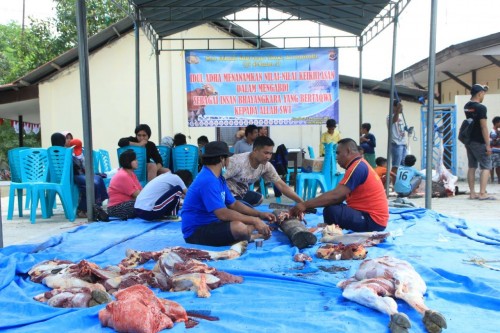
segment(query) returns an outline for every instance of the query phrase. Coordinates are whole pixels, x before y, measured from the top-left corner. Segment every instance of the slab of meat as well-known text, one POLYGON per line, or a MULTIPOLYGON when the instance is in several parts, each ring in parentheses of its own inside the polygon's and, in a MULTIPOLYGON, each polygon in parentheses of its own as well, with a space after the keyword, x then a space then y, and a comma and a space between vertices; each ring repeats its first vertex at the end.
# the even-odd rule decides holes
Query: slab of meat
POLYGON ((114 328, 117 332, 146 333, 155 333, 167 328, 172 328, 175 322, 185 322, 188 320, 186 312, 178 303, 157 298, 150 289, 142 285, 136 285, 117 292, 115 296, 117 300, 107 304, 105 308, 100 311, 98 315, 102 326, 106 326, 114 328))
POLYGON ((424 303, 423 297, 426 291, 426 285, 421 277, 407 261, 388 256, 378 258, 365 260, 361 264, 354 277, 340 282, 337 285, 344 290, 342 295, 347 298, 358 303, 390 315, 391 319, 389 326, 392 333, 406 333, 411 326, 409 319, 406 315, 397 311, 397 305, 393 297, 398 298, 403 300, 423 315, 423 321, 427 330, 432 333, 440 333, 442 329, 447 327, 445 318, 441 314, 426 307, 424 303))
POLYGON ((323 245, 317 250, 316 255, 319 258, 330 260, 352 260, 350 259, 358 260, 365 259, 368 253, 363 245, 357 244, 353 244, 345 245, 341 243, 337 244, 327 244, 323 245))
POLYGON ((90 307, 95 305, 108 303, 112 300, 109 294, 98 289, 94 290, 84 287, 81 288, 54 289, 38 295, 34 297, 35 300, 46 303, 50 306, 54 307, 65 308, 90 307))

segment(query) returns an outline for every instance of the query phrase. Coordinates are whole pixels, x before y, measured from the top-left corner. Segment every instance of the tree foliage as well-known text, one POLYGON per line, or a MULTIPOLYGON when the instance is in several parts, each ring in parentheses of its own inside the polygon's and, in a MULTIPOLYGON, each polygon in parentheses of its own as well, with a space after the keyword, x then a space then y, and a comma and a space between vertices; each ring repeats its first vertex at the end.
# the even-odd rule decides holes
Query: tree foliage
MULTIPOLYGON (((0 25, 0 85, 12 82, 77 45, 76 6, 76 0, 54 0, 56 13, 55 17, 44 20, 38 20, 30 18, 30 22, 23 32, 21 26, 14 22, 4 25, 0 25)), ((110 0, 87 0, 87 31, 89 36, 93 35, 101 30, 125 17, 126 13, 110 0)), ((114 0, 124 8, 128 8, 128 0, 114 0)))

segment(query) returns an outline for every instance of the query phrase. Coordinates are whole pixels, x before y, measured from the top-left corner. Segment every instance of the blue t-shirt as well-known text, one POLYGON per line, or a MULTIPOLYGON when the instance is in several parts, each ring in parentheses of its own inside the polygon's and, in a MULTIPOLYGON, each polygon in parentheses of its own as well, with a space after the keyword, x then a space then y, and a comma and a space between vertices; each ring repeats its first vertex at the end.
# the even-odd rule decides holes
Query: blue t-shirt
POLYGON ((425 179, 425 175, 416 170, 414 167, 404 166, 399 166, 398 168, 396 180, 394 187, 395 192, 404 194, 412 192, 412 188, 411 181, 415 176, 419 176, 425 179))
POLYGON ((363 149, 365 154, 374 154, 375 152, 374 148, 376 147, 376 139, 374 135, 370 133, 369 133, 365 135, 365 138, 369 139, 371 141, 361 143, 360 145, 363 149))
POLYGON ((236 202, 228 187, 223 176, 217 178, 210 169, 204 166, 189 188, 185 198, 181 213, 182 221, 182 230, 184 238, 190 237, 198 227, 218 221, 214 211, 218 209, 226 207, 236 202))

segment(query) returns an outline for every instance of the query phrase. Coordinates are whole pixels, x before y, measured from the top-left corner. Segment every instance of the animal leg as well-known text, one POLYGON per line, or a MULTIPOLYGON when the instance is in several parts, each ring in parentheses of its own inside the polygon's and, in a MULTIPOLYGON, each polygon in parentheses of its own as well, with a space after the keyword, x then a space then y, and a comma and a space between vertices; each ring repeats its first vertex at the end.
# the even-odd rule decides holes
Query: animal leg
POLYGON ((443 315, 438 312, 430 310, 426 310, 424 314, 423 321, 426 328, 428 332, 433 333, 440 333, 444 327, 445 330, 447 327, 446 321, 443 315))
POLYGON ((230 246, 232 247, 228 250, 222 251, 206 251, 210 254, 209 255, 212 260, 227 260, 234 259, 239 257, 244 253, 245 253, 248 245, 248 241, 242 241, 230 246))

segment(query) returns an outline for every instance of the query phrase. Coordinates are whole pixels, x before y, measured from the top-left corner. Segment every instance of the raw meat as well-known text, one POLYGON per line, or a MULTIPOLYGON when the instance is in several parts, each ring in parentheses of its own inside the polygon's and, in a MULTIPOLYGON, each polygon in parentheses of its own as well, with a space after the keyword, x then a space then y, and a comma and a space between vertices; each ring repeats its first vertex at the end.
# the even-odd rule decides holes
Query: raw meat
POLYGON ((445 318, 441 314, 426 307, 424 303, 423 296, 426 291, 426 285, 421 277, 408 262, 393 257, 386 256, 378 258, 366 260, 362 262, 354 277, 340 282, 337 285, 344 290, 342 295, 347 298, 358 303, 377 310, 387 314, 392 318, 389 325, 391 332, 396 333, 408 332, 408 330, 411 326, 409 319, 406 315, 397 311, 397 305, 393 297, 395 297, 403 300, 423 315, 423 322, 428 331, 432 333, 440 333, 442 329, 447 327, 445 318))
POLYGON ((148 333, 155 333, 167 328, 171 328, 174 326, 173 322, 185 322, 188 320, 186 312, 179 304, 172 301, 158 299, 150 289, 142 285, 136 285, 117 292, 115 296, 117 300, 107 304, 105 308, 99 311, 99 319, 102 325, 114 328, 117 332, 148 333))

